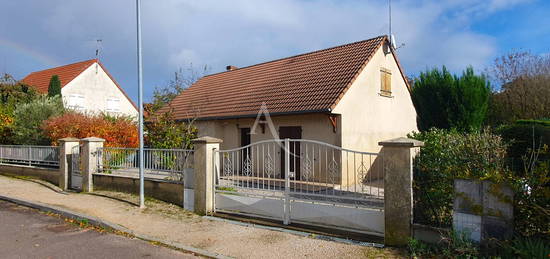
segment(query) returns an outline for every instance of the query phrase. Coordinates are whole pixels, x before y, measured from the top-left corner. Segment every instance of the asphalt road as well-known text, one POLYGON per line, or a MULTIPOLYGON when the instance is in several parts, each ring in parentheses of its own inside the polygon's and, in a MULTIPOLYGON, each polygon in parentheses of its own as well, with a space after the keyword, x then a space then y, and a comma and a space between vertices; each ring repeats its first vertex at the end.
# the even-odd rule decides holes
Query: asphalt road
POLYGON ((130 238, 110 233, 101 233, 92 229, 83 229, 71 224, 67 223, 62 219, 43 214, 33 209, 15 205, 11 203, 0 201, 0 258, 104 258, 197 258, 192 255, 164 247, 156 246, 144 241, 130 238))

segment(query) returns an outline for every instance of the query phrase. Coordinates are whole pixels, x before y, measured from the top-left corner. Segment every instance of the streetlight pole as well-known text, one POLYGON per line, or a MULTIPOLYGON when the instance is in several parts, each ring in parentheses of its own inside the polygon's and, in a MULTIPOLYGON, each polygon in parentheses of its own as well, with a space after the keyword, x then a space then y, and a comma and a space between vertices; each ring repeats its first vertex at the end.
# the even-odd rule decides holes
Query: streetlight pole
POLYGON ((141 35, 141 0, 136 0, 137 31, 137 50, 138 72, 138 94, 139 116, 139 167, 140 189, 140 208, 145 208, 144 197, 144 157, 143 130, 143 94, 142 71, 142 58, 141 35))

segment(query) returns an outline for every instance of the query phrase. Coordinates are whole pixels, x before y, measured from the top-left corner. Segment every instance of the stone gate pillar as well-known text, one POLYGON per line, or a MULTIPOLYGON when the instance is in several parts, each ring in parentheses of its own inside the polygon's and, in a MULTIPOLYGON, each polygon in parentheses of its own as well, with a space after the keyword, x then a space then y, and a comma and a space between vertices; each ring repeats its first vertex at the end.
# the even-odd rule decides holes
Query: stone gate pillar
POLYGON ((82 192, 93 192, 93 173, 97 172, 98 168, 98 163, 100 156, 98 149, 103 147, 104 139, 100 138, 93 137, 89 137, 81 140, 83 146, 80 155, 82 170, 82 192))
POLYGON ((413 192, 412 188, 413 172, 413 158, 418 152, 420 147, 425 144, 421 141, 405 138, 397 138, 378 143, 382 148, 381 153, 384 163, 384 206, 385 228, 385 244, 392 246, 402 246, 407 245, 408 241, 412 236, 413 206, 413 192))
POLYGON ((192 140, 194 147, 194 212, 200 215, 205 215, 211 213, 214 207, 213 201, 214 189, 214 161, 213 156, 214 150, 219 150, 220 143, 222 143, 221 139, 209 137, 202 137, 192 140))
POLYGON ((69 138, 63 138, 58 140, 59 148, 60 152, 59 153, 59 178, 60 176, 59 183, 59 187, 63 190, 68 190, 69 186, 69 178, 71 162, 72 148, 79 145, 79 139, 75 138, 69 138))

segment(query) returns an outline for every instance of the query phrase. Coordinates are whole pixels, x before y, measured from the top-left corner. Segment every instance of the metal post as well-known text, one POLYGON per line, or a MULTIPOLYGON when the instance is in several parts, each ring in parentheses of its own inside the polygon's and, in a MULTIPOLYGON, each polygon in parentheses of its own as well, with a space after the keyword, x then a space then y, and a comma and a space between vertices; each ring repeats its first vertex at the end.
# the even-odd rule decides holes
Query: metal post
POLYGON ((32 147, 28 146, 28 152, 29 166, 33 165, 32 164, 31 154, 32 150, 31 152, 31 148, 32 147))
POLYGON ((141 30, 141 21, 140 16, 141 2, 140 0, 136 0, 137 29, 137 49, 138 71, 138 95, 139 117, 139 166, 140 188, 140 208, 145 208, 144 199, 144 171, 143 132, 143 96, 142 73, 142 63, 141 30))
POLYGON ((290 147, 289 140, 287 137, 284 141, 285 146, 284 150, 285 154, 284 153, 285 161, 285 182, 284 203, 284 215, 283 222, 286 226, 290 224, 290 147))
POLYGON ((219 154, 218 149, 214 148, 213 151, 213 168, 214 170, 212 176, 213 191, 212 192, 212 205, 213 203, 212 210, 212 214, 213 216, 216 212, 215 200, 216 190, 218 183, 217 178, 218 180, 219 170, 219 154))

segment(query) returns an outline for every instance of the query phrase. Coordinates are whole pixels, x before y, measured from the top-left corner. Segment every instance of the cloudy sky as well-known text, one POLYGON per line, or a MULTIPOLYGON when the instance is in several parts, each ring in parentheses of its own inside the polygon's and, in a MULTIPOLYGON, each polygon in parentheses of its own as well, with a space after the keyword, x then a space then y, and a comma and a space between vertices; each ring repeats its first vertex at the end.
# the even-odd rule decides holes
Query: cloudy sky
MULTIPOLYGON (((210 73, 223 71, 226 65, 244 66, 370 38, 388 33, 388 0, 155 0, 142 0, 144 83, 146 97, 150 97, 155 86, 165 85, 179 67, 188 67, 191 62, 194 67, 210 66, 210 73)), ((406 44, 397 51, 407 75, 414 75, 429 67, 445 65, 457 73, 470 64, 481 71, 498 56, 514 50, 529 50, 535 53, 550 53, 550 0, 392 0, 393 31, 399 44, 406 44)), ((101 61, 133 98, 137 99, 136 75, 135 0, 0 0, 0 73, 9 73, 20 79, 30 72, 88 59, 95 58, 96 40, 101 39, 101 61)))

